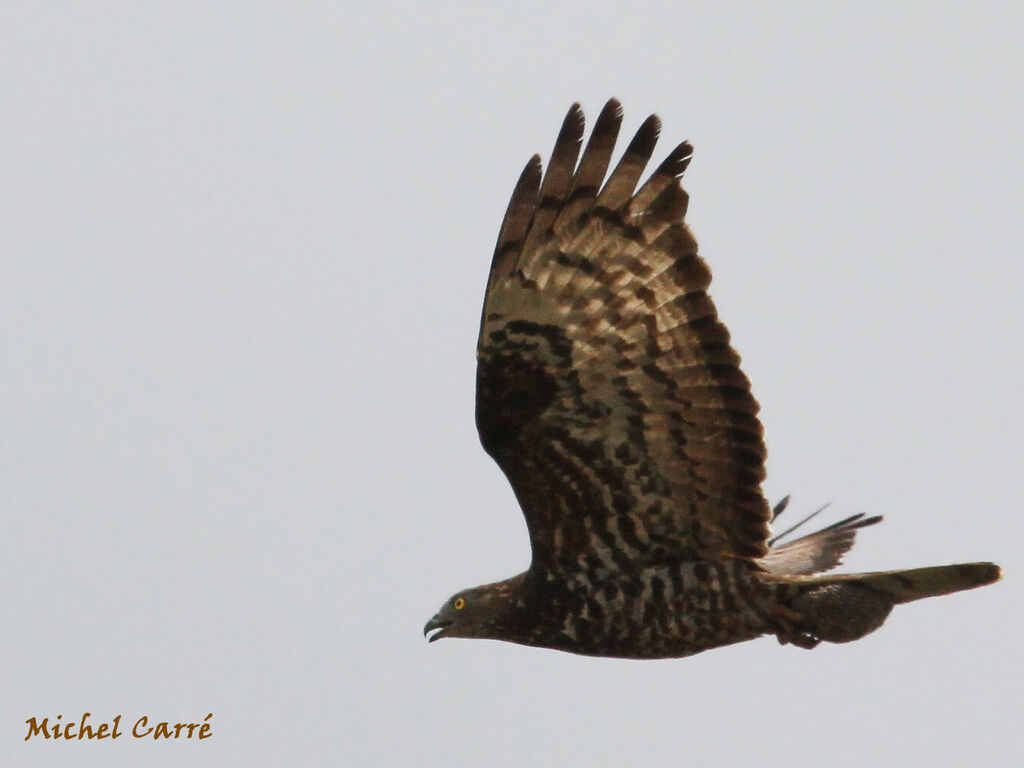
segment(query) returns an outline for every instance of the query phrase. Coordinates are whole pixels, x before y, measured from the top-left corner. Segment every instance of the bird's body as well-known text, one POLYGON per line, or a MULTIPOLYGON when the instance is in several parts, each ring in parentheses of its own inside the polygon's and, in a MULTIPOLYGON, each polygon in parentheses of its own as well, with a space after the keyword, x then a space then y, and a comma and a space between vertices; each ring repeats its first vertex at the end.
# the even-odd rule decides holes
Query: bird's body
POLYGON ((501 627, 497 639, 589 655, 628 658, 659 658, 687 656, 720 645, 756 638, 780 627, 772 613, 780 586, 756 579, 747 563, 733 562, 676 561, 629 570, 606 568, 577 572, 568 578, 559 573, 527 572, 503 583, 510 588, 509 623, 501 627))
POLYGON ((638 189, 637 185, 653 150, 661 124, 650 116, 605 180, 622 116, 614 99, 605 106, 579 161, 584 119, 577 104, 567 114, 543 179, 538 156, 530 160, 517 183, 500 231, 486 291, 478 348, 476 418, 482 444, 507 476, 525 513, 533 554, 529 570, 513 578, 457 593, 425 627, 441 636, 490 638, 590 655, 635 658, 677 657, 767 634, 808 649, 822 640, 846 643, 878 628, 895 604, 991 583, 1000 569, 988 562, 853 575, 816 575, 837 565, 859 529, 880 520, 857 515, 785 545, 770 537, 773 514, 762 493, 765 451, 757 403, 707 291, 711 276, 684 221, 688 198, 677 181, 693 154, 689 143, 680 144, 638 189))

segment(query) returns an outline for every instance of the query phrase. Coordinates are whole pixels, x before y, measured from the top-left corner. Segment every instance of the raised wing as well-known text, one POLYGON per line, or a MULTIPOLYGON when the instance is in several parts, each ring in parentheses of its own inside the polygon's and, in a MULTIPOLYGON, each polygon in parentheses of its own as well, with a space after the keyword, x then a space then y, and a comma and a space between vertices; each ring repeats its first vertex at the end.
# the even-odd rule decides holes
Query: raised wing
POLYGON ((645 121, 602 187, 623 114, 613 99, 602 110, 577 167, 585 120, 578 104, 569 109, 542 181, 540 157, 530 159, 515 188, 499 234, 486 293, 479 341, 476 417, 482 443, 510 480, 527 519, 535 565, 552 569, 607 565, 625 568, 669 557, 761 557, 767 552, 769 507, 760 490, 765 452, 757 404, 709 295, 710 274, 684 221, 688 198, 678 182, 692 155, 689 143, 680 144, 636 192, 636 186, 653 151, 661 125, 654 115, 645 121))
MULTIPOLYGON (((805 536, 785 543, 779 542, 828 508, 827 504, 808 515, 791 527, 768 540, 769 552, 757 561, 762 570, 779 575, 808 575, 830 570, 840 564, 843 557, 853 546, 858 530, 878 523, 882 520, 881 516, 866 517, 864 513, 858 513, 805 536)), ((773 509, 773 524, 787 507, 791 497, 785 496, 773 509)))

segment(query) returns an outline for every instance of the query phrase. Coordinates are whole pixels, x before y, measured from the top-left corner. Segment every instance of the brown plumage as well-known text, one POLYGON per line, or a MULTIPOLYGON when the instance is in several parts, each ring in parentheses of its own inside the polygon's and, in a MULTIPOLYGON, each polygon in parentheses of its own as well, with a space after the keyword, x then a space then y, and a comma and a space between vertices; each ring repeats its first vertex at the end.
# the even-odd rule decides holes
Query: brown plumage
POLYGON ((608 168, 623 116, 618 101, 607 102, 580 157, 585 122, 578 104, 569 109, 545 172, 537 155, 528 162, 517 183, 500 230, 487 287, 479 334, 476 418, 482 444, 507 476, 526 517, 533 554, 529 569, 516 577, 457 593, 424 628, 432 640, 445 636, 492 638, 592 655, 645 658, 682 656, 767 634, 804 647, 856 639, 880 626, 895 603, 988 584, 1000 576, 996 565, 981 563, 869 574, 815 576, 837 565, 861 528, 881 520, 857 515, 784 545, 769 537, 773 514, 761 491, 766 456, 757 404, 708 293, 711 276, 684 221, 688 198, 678 181, 693 154, 689 143, 680 143, 637 190, 661 128, 655 115, 646 119, 609 175, 608 168))

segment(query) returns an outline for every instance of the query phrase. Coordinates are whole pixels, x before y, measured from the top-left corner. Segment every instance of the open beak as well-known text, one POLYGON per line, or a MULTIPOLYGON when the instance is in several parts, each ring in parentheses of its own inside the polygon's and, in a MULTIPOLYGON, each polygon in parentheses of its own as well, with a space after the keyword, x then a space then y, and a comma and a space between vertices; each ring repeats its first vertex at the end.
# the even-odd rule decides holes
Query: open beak
POLYGON ((451 622, 442 620, 439 614, 431 618, 426 624, 424 628, 424 637, 429 636, 428 642, 432 642, 444 636, 444 630, 451 622), (433 635, 428 635, 434 630, 438 630, 433 635))

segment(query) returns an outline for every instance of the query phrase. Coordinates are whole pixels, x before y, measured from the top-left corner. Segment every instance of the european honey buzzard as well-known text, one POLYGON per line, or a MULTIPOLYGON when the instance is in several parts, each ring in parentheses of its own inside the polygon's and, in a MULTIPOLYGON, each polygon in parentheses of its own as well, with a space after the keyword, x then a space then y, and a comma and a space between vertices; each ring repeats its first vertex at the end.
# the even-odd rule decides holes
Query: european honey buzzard
POLYGON ((679 144, 637 190, 661 129, 657 116, 647 117, 609 177, 605 178, 622 119, 620 104, 612 99, 603 109, 580 159, 585 120, 578 104, 568 111, 543 178, 539 155, 530 159, 518 180, 500 230, 486 290, 478 347, 476 419, 481 442, 508 478, 525 515, 532 548, 530 569, 510 579, 461 591, 449 599, 423 630, 432 641, 442 637, 490 638, 590 655, 638 658, 679 657, 768 634, 801 647, 856 640, 881 626, 894 604, 986 585, 999 578, 1000 568, 987 562, 859 574, 817 575, 837 565, 860 528, 881 519, 856 516, 784 545, 769 537, 773 514, 761 490, 766 452, 756 402, 707 291, 711 275, 684 220, 689 198, 678 182, 692 156, 690 143, 679 144))

